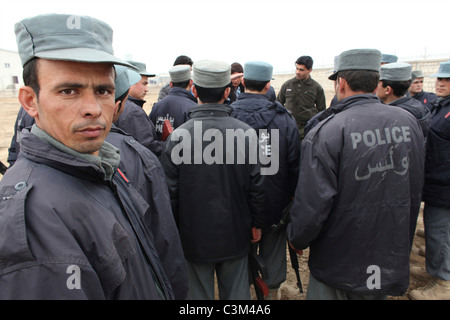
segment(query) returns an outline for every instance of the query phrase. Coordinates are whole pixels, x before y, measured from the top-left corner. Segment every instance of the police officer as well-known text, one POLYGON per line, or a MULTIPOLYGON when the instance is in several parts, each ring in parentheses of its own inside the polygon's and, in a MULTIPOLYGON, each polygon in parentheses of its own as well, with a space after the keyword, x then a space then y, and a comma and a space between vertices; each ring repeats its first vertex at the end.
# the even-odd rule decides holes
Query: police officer
POLYGON ((380 74, 380 80, 377 88, 376 95, 386 104, 402 108, 415 116, 422 129, 425 138, 426 138, 430 125, 431 118, 429 109, 424 106, 421 102, 406 96, 407 91, 411 83, 412 73, 412 66, 407 63, 397 63, 386 64, 381 67, 380 74))
POLYGON ((127 61, 132 65, 136 67, 141 76, 141 80, 129 88, 129 96, 125 103, 125 107, 119 118, 115 121, 115 125, 124 131, 134 136, 136 140, 153 152, 153 153, 158 156, 162 153, 163 143, 157 139, 157 134, 154 124, 149 119, 143 107, 146 102, 144 99, 148 90, 148 77, 156 76, 146 70, 146 64, 138 61, 127 61))
POLYGON ((232 108, 223 104, 230 91, 230 65, 224 62, 207 60, 201 60, 194 63, 193 70, 194 93, 199 101, 199 105, 190 110, 190 120, 173 131, 167 140, 164 152, 161 157, 161 162, 165 170, 171 198, 174 215, 179 228, 183 247, 188 266, 189 282, 188 299, 214 299, 214 272, 217 276, 220 299, 250 299, 250 292, 248 274, 248 256, 252 242, 260 241, 266 209, 266 199, 264 189, 264 178, 258 161, 250 162, 250 137, 237 138, 229 133, 252 130, 250 126, 230 116, 232 108), (239 162, 229 155, 233 155, 244 160, 239 162), (243 149, 237 147, 236 138, 243 149))
POLYGON ((19 52, 24 68, 24 85, 19 92, 19 101, 28 114, 34 117, 36 122, 30 129, 21 131, 21 155, 1 180, 0 214, 2 218, 0 240, 1 271, 0 276, 0 299, 174 299, 173 291, 155 248, 155 242, 142 221, 149 208, 148 204, 129 183, 118 167, 120 162, 119 150, 105 141, 116 109, 115 102, 114 64, 130 65, 113 56, 112 41, 112 29, 104 22, 84 16, 49 14, 25 19, 15 24, 15 29, 19 52))
POLYGON ((171 89, 168 94, 161 100, 154 104, 148 117, 155 126, 157 137, 160 141, 163 131, 164 120, 168 119, 171 125, 174 129, 176 128, 188 120, 188 110, 197 105, 197 100, 191 93, 192 82, 191 75, 191 69, 189 65, 176 65, 169 70, 169 72, 171 79, 170 83, 171 89))
POLYGON ((425 168, 425 184, 423 194, 423 200, 425 204, 424 211, 425 244, 426 248, 425 252, 426 270, 433 278, 425 287, 410 291, 409 295, 412 299, 421 300, 450 300, 450 202, 449 198, 450 190, 450 92, 450 61, 440 63, 438 73, 429 76, 436 77, 436 94, 438 98, 432 108, 432 116, 431 127, 429 132, 425 168))
POLYGON ((278 102, 271 102, 266 94, 269 89, 273 68, 270 64, 260 61, 250 61, 244 64, 244 74, 243 83, 245 90, 231 106, 233 107, 232 116, 248 124, 256 130, 264 129, 268 131, 259 135, 261 145, 272 158, 276 156, 278 160, 278 169, 276 173, 266 176, 265 187, 269 205, 269 214, 266 220, 266 227, 263 231, 262 238, 259 244, 259 251, 267 266, 267 276, 264 280, 269 289, 269 298, 277 299, 280 285, 286 280, 286 244, 285 225, 272 231, 271 226, 276 225, 281 221, 283 209, 287 207, 294 194, 298 176, 300 152, 300 139, 296 123, 290 112, 278 102), (272 148, 271 142, 277 143, 277 149, 272 148), (275 139, 272 132, 277 132, 276 141, 270 139, 275 139))
POLYGON ((431 109, 432 103, 436 99, 437 95, 431 92, 427 92, 423 90, 424 76, 422 70, 414 70, 412 73, 412 82, 408 90, 407 95, 408 95, 417 100, 418 100, 424 104, 427 108, 431 109))
MULTIPOLYGON (((110 132, 105 140, 120 149, 120 161, 119 168, 133 186, 150 206, 149 210, 144 217, 144 222, 149 229, 155 243, 155 248, 172 287, 175 299, 185 299, 187 294, 187 270, 177 228, 171 210, 170 199, 167 188, 161 188, 166 185, 164 171, 157 157, 149 150, 137 141, 134 137, 117 127, 113 123, 110 132)), ((115 97, 118 110, 112 121, 117 120, 122 112, 129 94, 129 88, 141 80, 140 74, 123 66, 115 66, 116 72, 115 87, 115 97)))
POLYGON ((288 238, 296 249, 310 248, 309 264, 310 274, 307 299, 382 299, 389 295, 402 295, 409 286, 409 258, 416 221, 420 209, 424 158, 424 140, 422 132, 414 116, 400 108, 382 104, 373 93, 379 81, 381 53, 374 49, 357 49, 341 52, 337 72, 330 77, 336 80, 336 91, 338 102, 334 107, 335 111, 312 128, 302 142, 300 171, 290 223, 287 230, 288 238))

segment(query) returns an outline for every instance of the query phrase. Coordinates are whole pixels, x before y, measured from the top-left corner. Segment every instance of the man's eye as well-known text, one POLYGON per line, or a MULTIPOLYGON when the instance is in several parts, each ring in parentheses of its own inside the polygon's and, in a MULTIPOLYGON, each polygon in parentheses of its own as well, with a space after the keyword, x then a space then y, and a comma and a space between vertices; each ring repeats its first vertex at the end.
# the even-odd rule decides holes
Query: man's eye
POLYGON ((65 90, 61 90, 61 93, 64 95, 70 95, 75 93, 75 90, 71 89, 63 89, 65 90))
POLYGON ((112 94, 112 90, 106 89, 99 89, 98 92, 99 95, 107 95, 112 94))

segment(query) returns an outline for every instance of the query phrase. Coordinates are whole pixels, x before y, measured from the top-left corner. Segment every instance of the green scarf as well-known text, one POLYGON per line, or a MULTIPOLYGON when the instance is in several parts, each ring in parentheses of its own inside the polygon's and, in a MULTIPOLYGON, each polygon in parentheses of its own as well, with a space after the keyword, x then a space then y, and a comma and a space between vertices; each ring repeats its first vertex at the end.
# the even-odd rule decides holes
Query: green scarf
POLYGON ((104 175, 104 179, 108 181, 111 180, 115 170, 119 166, 120 160, 120 150, 109 143, 105 141, 100 148, 98 156, 88 154, 84 154, 76 151, 66 146, 52 137, 44 131, 39 128, 34 124, 31 129, 31 132, 42 140, 52 145, 61 151, 68 154, 75 156, 93 164, 100 168, 104 175))

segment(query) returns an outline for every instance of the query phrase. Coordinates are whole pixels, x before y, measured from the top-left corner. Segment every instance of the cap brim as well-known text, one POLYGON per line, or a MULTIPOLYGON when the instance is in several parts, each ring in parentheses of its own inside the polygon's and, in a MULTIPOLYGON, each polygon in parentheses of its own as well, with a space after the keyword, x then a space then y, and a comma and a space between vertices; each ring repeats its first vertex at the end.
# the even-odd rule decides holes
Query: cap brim
POLYGON ((446 78, 450 78, 450 73, 438 73, 430 75, 428 77, 446 78))
POLYGON ((338 72, 335 72, 329 76, 328 79, 331 80, 336 80, 337 78, 337 76, 338 72))
POLYGON ((35 53, 35 56, 39 58, 51 60, 57 60, 70 61, 90 63, 109 63, 114 64, 121 65, 137 70, 135 66, 120 59, 106 52, 93 49, 89 48, 70 48, 66 49, 43 51, 35 53))
POLYGON ((144 72, 141 72, 140 75, 150 77, 154 77, 157 75, 155 74, 148 73, 144 72))

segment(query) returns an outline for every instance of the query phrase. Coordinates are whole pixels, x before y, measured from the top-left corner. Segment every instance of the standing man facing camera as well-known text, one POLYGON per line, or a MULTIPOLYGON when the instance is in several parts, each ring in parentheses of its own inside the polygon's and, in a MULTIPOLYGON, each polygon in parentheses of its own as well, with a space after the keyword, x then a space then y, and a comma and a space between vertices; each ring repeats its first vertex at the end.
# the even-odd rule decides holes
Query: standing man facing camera
POLYGON ((142 220, 150 206, 130 184, 127 178, 118 168, 120 161, 120 150, 105 141, 117 110, 115 102, 115 64, 130 65, 113 56, 112 29, 105 23, 90 17, 50 14, 24 19, 15 25, 18 50, 24 69, 23 73, 25 86, 19 90, 19 101, 28 114, 36 119, 30 130, 24 129, 21 134, 19 157, 0 182, 1 197, 0 204, 0 299, 174 299, 173 291, 156 251, 153 238, 142 220), (74 28, 68 23, 74 19, 77 23, 74 28))
POLYGON ((297 123, 300 134, 300 138, 303 139, 304 135, 304 128, 309 119, 326 108, 326 101, 324 91, 322 87, 318 82, 311 78, 310 73, 312 72, 313 60, 310 56, 300 56, 295 63, 296 68, 295 77, 285 82, 278 93, 277 100, 290 111, 291 111, 297 123))

